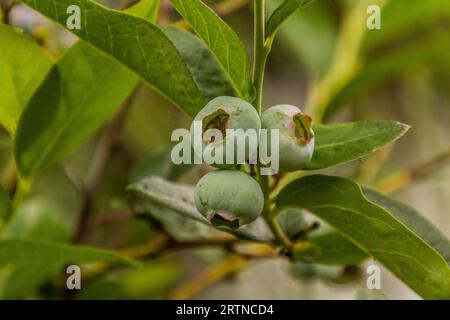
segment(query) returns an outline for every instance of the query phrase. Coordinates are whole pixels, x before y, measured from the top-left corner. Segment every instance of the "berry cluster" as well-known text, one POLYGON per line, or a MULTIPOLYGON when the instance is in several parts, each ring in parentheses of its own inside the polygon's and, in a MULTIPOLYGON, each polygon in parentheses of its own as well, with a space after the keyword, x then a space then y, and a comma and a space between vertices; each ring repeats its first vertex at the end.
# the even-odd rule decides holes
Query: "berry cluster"
MULTIPOLYGON (((260 116, 252 105, 241 99, 233 97, 218 97, 209 102, 197 115, 193 120, 202 122, 202 141, 203 147, 218 151, 226 158, 227 144, 233 143, 226 135, 227 129, 242 129, 242 132, 251 129, 267 133, 271 130, 278 130, 277 150, 279 150, 279 163, 281 172, 291 172, 303 169, 311 160, 314 150, 314 133, 311 127, 312 118, 302 112, 299 108, 289 105, 279 105, 269 108, 260 116), (207 137, 207 131, 212 129, 221 131, 222 140, 218 140, 207 137)), ((248 173, 237 169, 237 166, 241 164, 236 161, 232 163, 213 165, 219 169, 205 175, 198 183, 195 190, 195 201, 198 211, 215 225, 224 226, 235 229, 250 223, 260 216, 264 208, 265 196, 258 181, 248 173)), ((274 140, 258 138, 268 142, 267 150, 273 150, 270 145, 274 140)), ((263 167, 268 165, 257 161, 258 166, 263 167)), ((248 151, 247 162, 251 156, 248 151)))

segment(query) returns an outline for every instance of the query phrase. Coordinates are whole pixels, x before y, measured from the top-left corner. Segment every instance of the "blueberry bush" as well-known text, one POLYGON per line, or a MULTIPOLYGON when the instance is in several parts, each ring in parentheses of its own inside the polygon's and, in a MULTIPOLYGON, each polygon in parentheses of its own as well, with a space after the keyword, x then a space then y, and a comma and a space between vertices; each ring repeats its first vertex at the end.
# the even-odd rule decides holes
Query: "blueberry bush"
MULTIPOLYGON (((412 207, 396 200, 397 192, 444 170, 450 151, 436 152, 440 140, 433 137, 434 119, 448 120, 450 72, 450 8, 448 0, 333 1, 321 0, 228 0, 218 1, 184 0, 97 1, 89 0, 1 0, 2 18, 0 29, 0 298, 77 299, 152 298, 193 298, 201 295, 204 291, 263 260, 280 261, 288 266, 281 270, 305 286, 311 279, 351 286, 366 286, 365 267, 369 261, 382 267, 423 299, 450 299, 450 242, 443 231, 412 207), (265 164, 258 159, 220 166, 173 164, 170 134, 176 127, 189 129, 193 120, 201 121, 204 129, 278 129, 280 170, 270 175, 261 174, 265 164), (68 265, 81 266, 81 290, 70 290, 66 284, 68 265), (366 24, 370 4, 382 8, 381 30, 371 30, 366 24), (431 147, 424 151, 418 140, 431 147)), ((203 145, 225 150, 226 142, 210 139, 203 145)))

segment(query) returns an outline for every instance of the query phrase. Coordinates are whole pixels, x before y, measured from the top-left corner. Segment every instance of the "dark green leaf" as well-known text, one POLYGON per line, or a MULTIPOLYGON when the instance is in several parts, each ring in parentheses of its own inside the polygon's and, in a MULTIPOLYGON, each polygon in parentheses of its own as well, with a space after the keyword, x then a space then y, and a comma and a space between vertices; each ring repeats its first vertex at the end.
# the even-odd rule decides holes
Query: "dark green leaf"
POLYGON ((334 166, 359 159, 398 139, 406 133, 409 128, 407 125, 393 121, 369 120, 351 123, 326 125, 318 125, 314 126, 315 136, 315 148, 313 158, 305 170, 316 170, 334 166))
POLYGON ((310 3, 315 0, 287 0, 275 10, 269 19, 267 23, 267 35, 269 38, 274 36, 285 20, 291 16, 294 12, 310 3))
POLYGON ((393 273, 424 298, 429 299, 450 299, 450 269, 444 258, 424 240, 389 212, 370 201, 364 196, 360 187, 351 181, 338 177, 318 176, 305 177, 290 184, 280 193, 276 200, 277 207, 298 207, 308 210, 326 222, 350 240, 357 246, 381 262, 393 273))
POLYGON ((15 144, 15 154, 18 167, 22 175, 26 177, 57 162, 77 147, 105 122, 122 104, 136 84, 136 77, 118 63, 83 42, 79 42, 76 46, 68 51, 51 71, 43 84, 31 99, 19 122, 15 144))
POLYGON ((45 1, 23 0, 23 2, 53 20, 65 26, 67 17, 66 10, 69 5, 78 5, 81 9, 81 30, 72 30, 76 35, 112 56, 135 72, 190 116, 193 116, 205 105, 206 101, 191 76, 189 70, 175 47, 159 27, 145 20, 126 13, 110 10, 90 0, 51 0, 45 1))
POLYGON ((201 1, 197 0, 186 1, 184 0, 170 0, 179 13, 183 16, 209 48, 228 76, 239 96, 247 100, 251 98, 252 93, 249 76, 250 76, 250 64, 248 54, 246 49, 234 31, 210 8, 201 1))
POLYGON ((0 48, 0 122, 12 136, 14 135, 19 117, 24 108, 32 95, 45 78, 53 63, 52 59, 30 38, 26 35, 20 34, 12 28, 0 23, 0 39, 3 44, 0 48))
POLYGON ((372 190, 364 189, 363 192, 368 199, 382 207, 388 211, 409 228, 418 235, 444 257, 450 266, 450 241, 433 225, 427 220, 416 210, 402 203, 392 199, 377 192, 372 190))
POLYGON ((209 100, 219 96, 235 96, 236 94, 232 86, 220 66, 206 46, 192 33, 176 28, 169 27, 163 29, 166 34, 175 45, 185 61, 194 79, 206 98, 209 100))

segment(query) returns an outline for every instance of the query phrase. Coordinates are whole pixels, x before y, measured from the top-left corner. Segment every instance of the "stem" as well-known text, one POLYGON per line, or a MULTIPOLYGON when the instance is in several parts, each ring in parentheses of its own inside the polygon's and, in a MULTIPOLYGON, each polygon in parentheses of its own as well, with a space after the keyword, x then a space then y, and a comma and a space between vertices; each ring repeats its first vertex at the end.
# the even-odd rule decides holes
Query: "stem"
POLYGON ((450 147, 442 152, 432 159, 426 162, 415 167, 398 172, 384 179, 375 185, 376 189, 383 193, 388 194, 396 192, 404 188, 414 182, 430 174, 435 172, 446 164, 450 161, 450 147))
POLYGON ((263 82, 264 78, 265 67, 267 59, 268 53, 265 46, 265 0, 254 0, 254 58, 253 79, 253 83, 256 90, 256 94, 255 98, 253 102, 255 107, 260 114, 262 110, 263 82))
POLYGON ((268 226, 272 232, 275 238, 277 243, 281 244, 285 248, 290 248, 291 244, 290 240, 285 234, 272 213, 269 203, 269 196, 270 192, 269 187, 269 181, 268 176, 260 175, 260 181, 261 185, 264 195, 265 199, 265 203, 263 211, 263 216, 268 226))
MULTIPOLYGON (((256 90, 256 95, 253 103, 259 114, 261 114, 262 110, 263 89, 265 70, 268 55, 271 49, 273 39, 266 39, 265 34, 265 0, 254 0, 254 57, 253 80, 253 84, 256 90)), ((260 182, 265 198, 265 203, 263 212, 263 216, 267 224, 271 230, 277 242, 287 248, 291 247, 290 241, 286 236, 272 214, 269 203, 269 196, 270 192, 269 187, 269 181, 268 176, 263 176, 258 172, 260 182)))
POLYGON ((13 212, 17 211, 16 210, 19 206, 28 196, 31 191, 32 187, 32 179, 27 179, 21 178, 19 175, 18 180, 18 182, 16 188, 16 190, 13 201, 13 212))
POLYGON ((98 145, 94 153, 84 187, 85 197, 80 214, 74 240, 77 242, 82 242, 88 230, 88 222, 91 214, 95 206, 95 198, 99 190, 112 156, 119 143, 121 131, 125 121, 128 110, 130 109, 136 95, 137 90, 136 87, 115 117, 105 128, 99 140, 98 145))

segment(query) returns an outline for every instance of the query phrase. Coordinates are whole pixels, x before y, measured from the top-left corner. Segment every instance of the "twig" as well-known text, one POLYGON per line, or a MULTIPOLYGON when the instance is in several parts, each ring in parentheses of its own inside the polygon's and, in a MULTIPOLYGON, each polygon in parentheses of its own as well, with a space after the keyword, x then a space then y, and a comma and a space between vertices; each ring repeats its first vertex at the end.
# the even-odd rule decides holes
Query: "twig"
POLYGON ((142 258, 156 253, 164 248, 168 246, 172 239, 165 233, 161 232, 153 236, 145 243, 140 245, 125 249, 119 250, 119 254, 131 258, 142 258))
POLYGON ((388 177, 376 184, 375 188, 381 192, 386 193, 392 193, 404 188, 413 182, 423 178, 436 171, 439 169, 450 160, 450 148, 435 157, 429 161, 415 167, 394 174, 388 177))
POLYGON ((81 242, 85 237, 87 230, 87 223, 94 206, 95 197, 103 179, 110 159, 119 142, 121 129, 122 129, 126 116, 127 111, 131 106, 135 96, 136 89, 127 100, 122 108, 115 117, 105 128, 99 140, 98 145, 94 154, 90 168, 84 185, 85 193, 85 198, 80 215, 75 237, 75 242, 81 242))
POLYGON ((130 219, 136 216, 132 210, 128 208, 124 208, 116 211, 98 214, 94 215, 89 219, 88 224, 88 228, 91 230, 96 229, 105 225, 118 222, 121 221, 130 219))
POLYGON ((272 193, 279 185, 282 179, 285 175, 284 173, 279 173, 274 176, 274 181, 270 189, 270 193, 272 193))
POLYGON ((228 276, 237 272, 247 266, 249 262, 245 259, 241 257, 233 255, 218 263, 210 267, 197 276, 189 280, 172 291, 168 295, 169 299, 183 300, 195 296, 207 288, 228 276))
POLYGON ((5 24, 9 24, 10 22, 10 13, 13 8, 17 3, 15 1, 9 0, 2 0, 0 2, 2 14, 2 22, 5 24))

